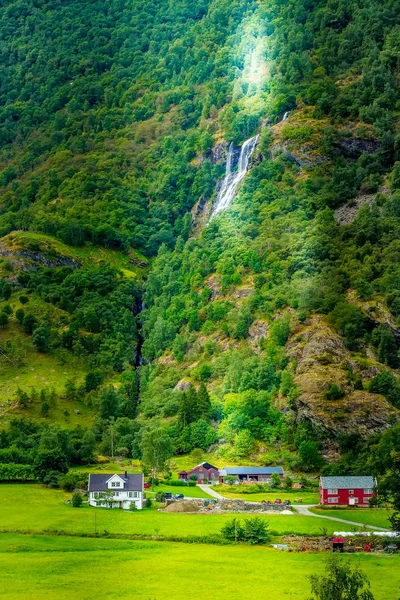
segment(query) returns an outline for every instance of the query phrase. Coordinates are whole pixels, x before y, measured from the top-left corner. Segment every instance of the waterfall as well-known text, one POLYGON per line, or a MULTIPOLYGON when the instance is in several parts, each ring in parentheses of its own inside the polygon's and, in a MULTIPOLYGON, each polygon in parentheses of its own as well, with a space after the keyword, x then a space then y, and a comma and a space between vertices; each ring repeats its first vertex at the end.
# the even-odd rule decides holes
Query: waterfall
POLYGON ((255 149, 257 143, 259 139, 259 135, 257 135, 252 138, 244 142, 243 147, 242 145, 238 164, 237 171, 232 171, 232 166, 234 154, 234 149, 233 144, 231 144, 228 151, 226 167, 226 173, 212 211, 210 220, 219 213, 225 210, 232 202, 235 197, 238 185, 243 179, 247 172, 250 159, 255 149))
POLYGON ((286 121, 290 113, 290 111, 286 111, 283 116, 282 121, 286 121))

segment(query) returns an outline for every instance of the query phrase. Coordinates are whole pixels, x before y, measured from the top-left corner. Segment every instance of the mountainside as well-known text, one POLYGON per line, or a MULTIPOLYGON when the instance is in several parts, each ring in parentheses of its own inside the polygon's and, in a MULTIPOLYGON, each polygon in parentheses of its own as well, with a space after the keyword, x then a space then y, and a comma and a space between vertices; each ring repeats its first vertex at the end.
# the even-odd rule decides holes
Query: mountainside
MULTIPOLYGON (((289 468, 314 471, 327 461, 326 471, 362 469, 382 442, 390 446, 400 415, 399 351, 400 337, 400 140, 399 107, 400 8, 397 2, 319 0, 166 2, 86 1, 9 0, 0 9, 1 62, 0 101, 0 383, 3 395, 0 417, 6 423, 16 415, 34 418, 31 433, 37 442, 40 428, 52 422, 73 427, 73 451, 58 439, 70 462, 84 461, 98 451, 141 459, 143 438, 152 432, 168 437, 175 453, 208 450, 229 461, 285 462, 289 468), (225 185, 242 168, 245 175, 220 213, 216 207, 225 185), (240 163, 242 144, 257 135, 245 159, 240 163)), ((20 442, 26 423, 20 420, 1 440, 2 449, 20 442)), ((24 463, 26 457, 8 454, 7 462, 24 463)))

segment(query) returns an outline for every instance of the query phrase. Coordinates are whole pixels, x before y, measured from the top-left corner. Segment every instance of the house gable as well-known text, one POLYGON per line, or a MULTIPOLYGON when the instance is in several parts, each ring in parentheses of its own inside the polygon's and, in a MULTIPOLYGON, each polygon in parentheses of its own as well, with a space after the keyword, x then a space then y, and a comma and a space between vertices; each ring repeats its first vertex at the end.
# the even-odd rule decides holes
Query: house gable
POLYGON ((125 485, 125 480, 117 474, 114 474, 114 475, 106 481, 108 489, 124 489, 125 485))

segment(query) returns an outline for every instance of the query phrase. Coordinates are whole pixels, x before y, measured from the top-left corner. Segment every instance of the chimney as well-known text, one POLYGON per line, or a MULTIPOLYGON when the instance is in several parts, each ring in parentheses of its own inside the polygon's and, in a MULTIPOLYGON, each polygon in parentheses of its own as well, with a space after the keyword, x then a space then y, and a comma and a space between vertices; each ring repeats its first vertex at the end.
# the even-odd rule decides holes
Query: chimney
POLYGON ((124 476, 125 479, 128 479, 128 476, 127 471, 125 471, 124 476))

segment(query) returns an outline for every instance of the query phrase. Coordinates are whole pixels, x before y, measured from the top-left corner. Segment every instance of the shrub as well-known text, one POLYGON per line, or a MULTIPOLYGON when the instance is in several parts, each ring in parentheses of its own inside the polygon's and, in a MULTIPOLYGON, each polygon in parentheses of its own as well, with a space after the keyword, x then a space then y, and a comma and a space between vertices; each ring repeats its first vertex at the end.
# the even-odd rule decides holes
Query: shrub
POLYGON ((330 383, 328 387, 328 389, 326 393, 326 399, 329 400, 336 400, 340 399, 345 395, 345 391, 338 386, 338 385, 334 383, 330 383))
POLYGON ((0 464, 0 481, 35 481, 36 478, 32 466, 28 464, 22 464, 9 463, 5 464, 0 464))
POLYGON ((146 498, 144 506, 146 507, 144 508, 151 508, 152 504, 152 502, 151 498, 146 498))
POLYGON ((268 523, 260 517, 254 517, 245 519, 244 523, 243 534, 243 540, 253 545, 260 544, 264 544, 270 540, 270 537, 268 531, 268 523))
POLYGON ((264 544, 270 540, 270 536, 268 530, 268 523, 260 517, 252 517, 244 520, 244 526, 236 517, 225 523, 221 530, 223 537, 231 541, 244 541, 253 545, 260 544, 264 544))
POLYGON ((25 315, 24 309, 20 308, 18 309, 17 309, 15 314, 16 318, 16 319, 20 325, 22 325, 25 315))
POLYGON ((135 502, 131 502, 129 508, 129 510, 133 512, 137 510, 137 507, 135 502))
POLYGON ((221 532, 224 538, 233 541, 239 541, 243 540, 243 529, 240 522, 236 517, 231 520, 226 522, 224 526, 222 527, 221 532))
POLYGON ((5 327, 8 323, 8 316, 6 313, 2 312, 0 314, 0 327, 5 327))
POLYGON ((74 493, 72 497, 72 506, 76 508, 78 508, 82 506, 83 500, 82 495, 78 493, 74 493))

